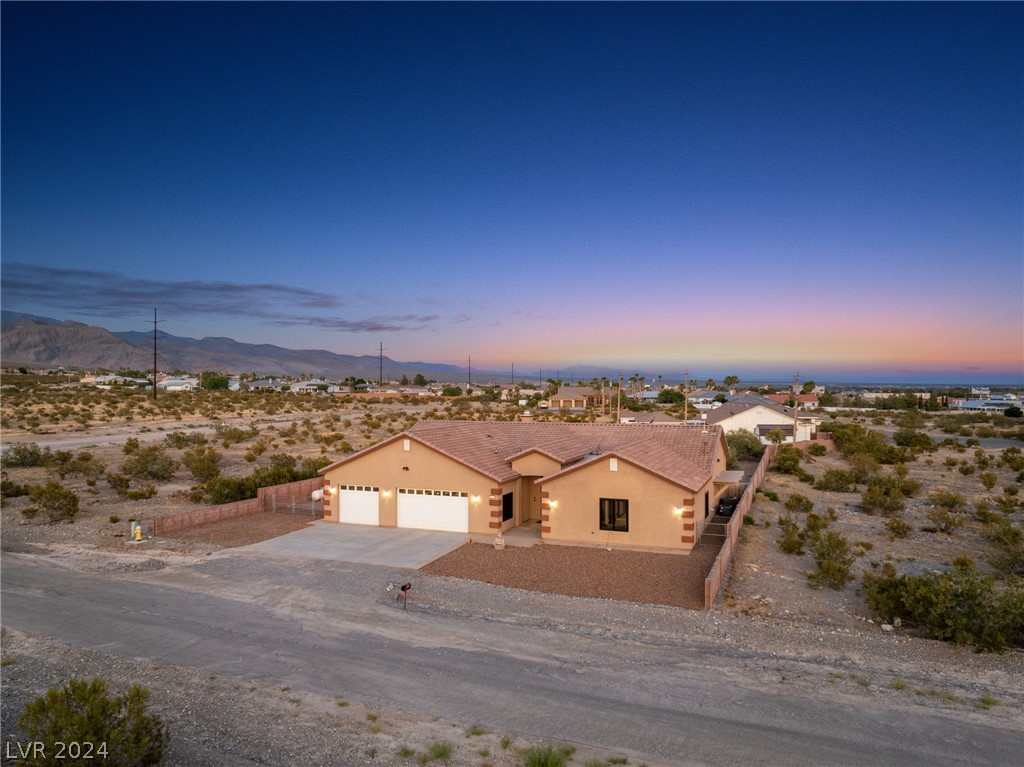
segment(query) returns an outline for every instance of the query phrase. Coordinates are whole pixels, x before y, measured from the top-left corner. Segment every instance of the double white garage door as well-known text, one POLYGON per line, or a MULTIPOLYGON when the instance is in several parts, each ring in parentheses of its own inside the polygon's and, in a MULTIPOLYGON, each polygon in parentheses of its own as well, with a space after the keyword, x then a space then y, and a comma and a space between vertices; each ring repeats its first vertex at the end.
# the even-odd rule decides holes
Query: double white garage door
MULTIPOLYGON (((466 492, 399 488, 397 502, 397 527, 458 532, 468 532, 469 498, 466 492)), ((340 521, 359 524, 379 525, 379 488, 366 486, 340 486, 340 521)))

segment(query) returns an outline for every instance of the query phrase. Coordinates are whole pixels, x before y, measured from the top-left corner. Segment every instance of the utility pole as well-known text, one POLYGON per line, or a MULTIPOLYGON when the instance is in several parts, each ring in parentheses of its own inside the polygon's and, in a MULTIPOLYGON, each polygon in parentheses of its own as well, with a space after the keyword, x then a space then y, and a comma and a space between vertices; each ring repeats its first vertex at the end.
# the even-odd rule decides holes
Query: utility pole
POLYGON ((621 423, 621 404, 622 382, 622 375, 620 371, 618 386, 617 401, 616 408, 617 406, 616 423, 621 423))
POLYGON ((157 318, 157 309, 154 307, 153 332, 153 399, 156 400, 157 396, 157 327, 158 323, 157 318))
POLYGON ((384 343, 380 342, 379 355, 379 374, 378 385, 381 386, 383 385, 383 344, 384 343))
POLYGON ((472 385, 471 376, 471 356, 467 356, 467 387, 470 387, 472 385))
POLYGON ((798 413, 798 408, 799 402, 798 398, 799 394, 799 372, 797 371, 795 375, 795 379, 793 397, 793 443, 795 447, 797 441, 798 413))
POLYGON ((511 364, 511 385, 514 389, 515 385, 514 363, 514 361, 511 364))
POLYGON ((683 391, 684 399, 684 423, 688 421, 688 387, 689 389, 688 368, 685 372, 685 379, 683 391))

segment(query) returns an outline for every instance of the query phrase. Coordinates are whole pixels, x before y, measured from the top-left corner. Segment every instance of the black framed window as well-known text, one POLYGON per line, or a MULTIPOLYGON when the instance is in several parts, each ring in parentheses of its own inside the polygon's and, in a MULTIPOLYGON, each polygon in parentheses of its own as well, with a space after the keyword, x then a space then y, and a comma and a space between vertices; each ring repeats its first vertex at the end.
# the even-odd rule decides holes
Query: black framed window
POLYGON ((628 507, 629 503, 627 499, 601 498, 599 508, 599 522, 600 530, 607 531, 613 531, 628 532, 628 507))

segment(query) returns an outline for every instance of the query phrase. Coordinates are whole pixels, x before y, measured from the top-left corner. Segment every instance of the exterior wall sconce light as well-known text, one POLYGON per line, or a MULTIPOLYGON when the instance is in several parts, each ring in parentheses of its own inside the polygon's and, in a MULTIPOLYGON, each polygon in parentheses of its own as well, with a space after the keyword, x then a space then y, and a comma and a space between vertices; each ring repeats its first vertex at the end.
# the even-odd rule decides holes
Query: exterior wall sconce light
POLYGON ((391 491, 387 489, 386 488, 383 492, 383 497, 388 500, 391 496, 391 491))
POLYGON ((549 501, 549 506, 552 511, 556 509, 558 505, 558 501, 556 500, 553 500, 549 501))
POLYGON ((335 496, 338 492, 338 490, 337 486, 330 486, 330 493, 335 496))
POLYGON ((684 511, 682 507, 673 507, 673 512, 674 516, 682 518, 683 511, 684 511))
POLYGON ((478 504, 480 501, 480 496, 478 495, 473 495, 472 497, 471 495, 471 500, 474 505, 478 504))

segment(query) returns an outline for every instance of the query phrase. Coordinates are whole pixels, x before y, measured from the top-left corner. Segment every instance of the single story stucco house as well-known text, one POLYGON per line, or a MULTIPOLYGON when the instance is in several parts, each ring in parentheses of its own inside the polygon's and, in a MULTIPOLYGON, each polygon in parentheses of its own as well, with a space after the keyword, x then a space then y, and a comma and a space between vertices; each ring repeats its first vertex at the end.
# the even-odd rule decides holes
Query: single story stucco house
POLYGON ((628 546, 687 553, 695 546, 720 496, 740 479, 737 472, 725 472, 729 450, 722 429, 688 424, 677 425, 451 421, 424 420, 402 433, 321 469, 324 480, 324 514, 327 521, 453 531, 486 537, 525 524, 539 524, 544 542, 628 546))

